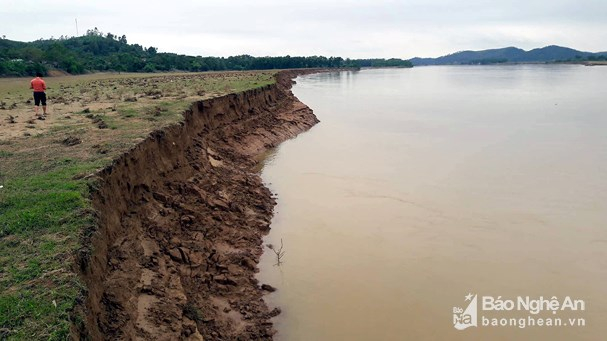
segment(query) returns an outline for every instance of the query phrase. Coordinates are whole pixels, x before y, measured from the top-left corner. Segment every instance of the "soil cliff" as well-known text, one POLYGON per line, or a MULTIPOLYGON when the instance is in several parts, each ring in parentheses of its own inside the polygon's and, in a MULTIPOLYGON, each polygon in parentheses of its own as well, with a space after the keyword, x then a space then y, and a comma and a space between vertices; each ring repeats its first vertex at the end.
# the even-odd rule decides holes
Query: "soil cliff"
POLYGON ((152 133, 149 137, 98 174, 100 184, 92 198, 99 222, 86 243, 91 247, 81 250, 78 256, 78 266, 88 290, 77 315, 82 316, 82 321, 73 323, 74 338, 100 340, 260 340, 271 339, 274 332, 270 318, 280 313, 279 309, 270 310, 263 301, 260 285, 254 277, 262 249, 262 237, 269 231, 274 201, 269 190, 263 186, 260 176, 253 171, 255 156, 308 129, 318 122, 312 111, 291 93, 292 76, 319 70, 278 72, 276 84, 195 103, 184 114, 183 122, 152 133))

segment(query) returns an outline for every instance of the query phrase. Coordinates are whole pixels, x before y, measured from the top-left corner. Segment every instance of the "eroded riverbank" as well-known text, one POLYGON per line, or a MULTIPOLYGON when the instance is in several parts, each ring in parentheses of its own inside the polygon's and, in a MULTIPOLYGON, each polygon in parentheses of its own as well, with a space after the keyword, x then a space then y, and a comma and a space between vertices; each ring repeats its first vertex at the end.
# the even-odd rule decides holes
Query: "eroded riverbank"
POLYGON ((258 174, 251 171, 255 165, 254 156, 308 129, 318 122, 311 110, 297 99, 290 91, 292 77, 297 74, 316 72, 321 70, 279 72, 276 84, 195 103, 185 114, 184 122, 154 133, 99 174, 99 187, 93 198, 98 218, 98 228, 90 236, 91 249, 81 250, 78 263, 88 292, 77 316, 84 316, 83 321, 74 325, 73 334, 98 340, 109 339, 270 339, 274 333, 270 319, 280 310, 269 310, 262 298, 262 291, 254 276, 262 249, 262 236, 268 232, 274 201, 269 190, 264 187, 258 174))

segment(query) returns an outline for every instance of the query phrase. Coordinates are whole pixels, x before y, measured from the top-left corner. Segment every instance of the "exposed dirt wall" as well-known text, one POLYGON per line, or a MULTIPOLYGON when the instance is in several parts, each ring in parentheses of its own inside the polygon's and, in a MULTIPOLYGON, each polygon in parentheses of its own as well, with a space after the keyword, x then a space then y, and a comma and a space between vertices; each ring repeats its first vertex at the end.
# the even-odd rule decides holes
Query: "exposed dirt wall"
POLYGON ((74 338, 100 340, 132 339, 150 340, 270 340, 274 332, 270 320, 279 310, 270 311, 262 299, 263 293, 254 276, 262 249, 262 236, 268 232, 274 201, 258 175, 253 172, 254 156, 308 129, 318 122, 310 109, 294 97, 290 90, 292 76, 319 70, 279 72, 276 84, 240 93, 194 103, 186 113, 184 122, 153 133, 145 140, 100 173, 100 187, 92 197, 98 217, 98 228, 90 238, 91 249, 80 252, 78 259, 80 270, 89 292, 79 308, 84 321, 74 324, 73 332, 74 338))

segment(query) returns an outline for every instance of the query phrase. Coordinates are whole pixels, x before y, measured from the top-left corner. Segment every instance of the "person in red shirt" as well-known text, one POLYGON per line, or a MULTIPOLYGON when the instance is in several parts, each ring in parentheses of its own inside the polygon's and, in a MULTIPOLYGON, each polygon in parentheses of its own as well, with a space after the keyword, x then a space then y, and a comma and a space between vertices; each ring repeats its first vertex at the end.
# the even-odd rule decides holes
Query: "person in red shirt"
POLYGON ((36 78, 32 79, 30 85, 30 89, 33 89, 33 93, 35 105, 35 113, 38 117, 40 103, 42 104, 43 110, 43 115, 46 115, 47 111, 46 100, 46 96, 45 92, 46 90, 46 86, 45 81, 41 78, 42 74, 39 72, 36 73, 36 78))

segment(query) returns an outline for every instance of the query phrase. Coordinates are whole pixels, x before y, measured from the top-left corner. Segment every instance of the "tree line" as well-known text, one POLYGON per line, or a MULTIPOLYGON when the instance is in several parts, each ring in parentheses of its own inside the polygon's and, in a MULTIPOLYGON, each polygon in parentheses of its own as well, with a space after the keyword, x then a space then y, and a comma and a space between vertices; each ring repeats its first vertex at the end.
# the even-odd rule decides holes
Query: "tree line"
POLYGON ((62 70, 72 74, 81 74, 91 72, 113 71, 122 72, 208 71, 307 68, 372 67, 413 67, 409 60, 395 59, 344 59, 340 57, 311 56, 305 57, 290 56, 272 57, 255 57, 248 55, 225 57, 213 57, 191 56, 169 53, 159 53, 155 47, 145 48, 138 44, 129 44, 125 35, 104 34, 96 28, 87 31, 86 35, 77 37, 62 37, 28 42, 12 41, 4 38, 0 39, 0 76, 21 76, 32 75, 38 72, 46 75, 49 70, 54 69, 62 70))
POLYGON ((575 58, 566 59, 558 61, 559 62, 565 62, 563 63, 572 62, 590 62, 595 61, 606 62, 607 60, 607 53, 599 55, 582 56, 576 54, 575 58))

